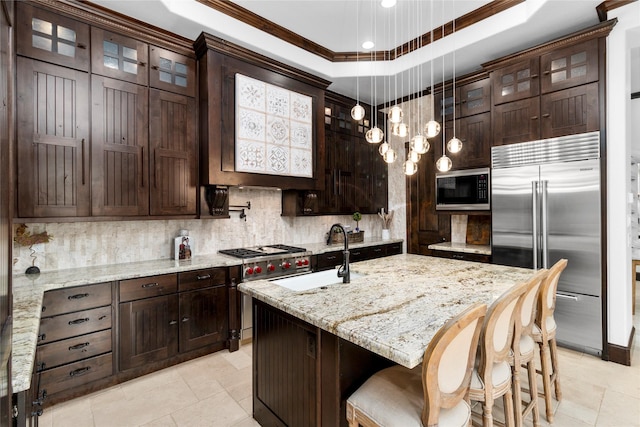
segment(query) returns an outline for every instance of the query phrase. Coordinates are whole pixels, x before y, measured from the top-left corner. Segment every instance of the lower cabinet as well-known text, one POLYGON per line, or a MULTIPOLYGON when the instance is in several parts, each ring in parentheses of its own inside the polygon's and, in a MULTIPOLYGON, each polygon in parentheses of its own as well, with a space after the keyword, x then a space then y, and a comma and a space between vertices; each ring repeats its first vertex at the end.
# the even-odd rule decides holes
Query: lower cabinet
MULTIPOLYGON (((388 244, 359 247, 350 249, 350 262, 354 262, 394 255, 403 253, 403 248, 402 241, 388 244)), ((319 271, 331 269, 342 264, 344 258, 342 250, 338 250, 315 255, 313 256, 312 263, 315 271, 319 271)))
POLYGON ((37 426, 37 418, 47 406, 79 396, 197 357, 227 348, 231 351, 239 349, 240 315, 240 299, 236 287, 240 279, 240 266, 205 269, 82 286, 65 288, 45 292, 31 389, 16 395, 22 413, 33 417, 27 422, 37 426))
POLYGON ((32 399, 35 415, 46 406, 93 390, 97 382, 112 377, 114 373, 113 329, 115 325, 112 308, 113 283, 102 283, 92 285, 68 288, 45 292, 43 300, 42 313, 36 351, 32 399))

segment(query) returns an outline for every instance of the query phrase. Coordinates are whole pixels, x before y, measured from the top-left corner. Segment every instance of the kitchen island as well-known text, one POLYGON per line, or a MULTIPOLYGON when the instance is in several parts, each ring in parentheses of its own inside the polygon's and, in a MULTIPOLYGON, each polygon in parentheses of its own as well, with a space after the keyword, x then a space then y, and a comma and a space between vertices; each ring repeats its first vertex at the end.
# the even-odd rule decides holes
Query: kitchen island
POLYGON ((355 277, 349 284, 340 283, 300 292, 292 291, 268 281, 245 282, 239 285, 239 290, 254 297, 254 398, 254 417, 263 425, 297 426, 302 425, 329 426, 346 425, 344 414, 344 400, 374 372, 392 363, 412 368, 421 363, 424 350, 438 329, 448 320, 473 303, 482 302, 489 304, 505 291, 516 284, 525 281, 534 274, 534 270, 408 254, 403 254, 350 264, 355 277))

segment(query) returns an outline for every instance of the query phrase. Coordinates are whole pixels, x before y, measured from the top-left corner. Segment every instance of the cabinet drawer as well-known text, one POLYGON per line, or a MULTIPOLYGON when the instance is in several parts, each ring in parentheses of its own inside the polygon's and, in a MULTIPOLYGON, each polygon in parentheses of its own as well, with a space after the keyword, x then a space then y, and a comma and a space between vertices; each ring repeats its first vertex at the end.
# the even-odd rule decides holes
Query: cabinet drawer
POLYGON ((139 299, 152 297, 174 293, 177 291, 177 274, 168 274, 120 281, 119 292, 120 302, 124 302, 139 299))
POLYGON ((100 330, 112 328, 112 317, 111 306, 104 307, 41 319, 40 326, 39 344, 51 342, 100 330))
POLYGON ((392 255, 401 254, 403 253, 403 247, 402 243, 397 242, 399 243, 388 244, 390 245, 385 245, 385 255, 388 256, 392 255))
POLYGON ((111 283, 102 283, 93 285, 61 289, 45 292, 44 295, 42 309, 42 315, 47 317, 101 306, 110 305, 112 300, 111 291, 111 283))
POLYGON ((369 247, 363 247, 359 248, 355 248, 350 250, 350 262, 354 262, 366 260, 374 257, 373 252, 373 248, 369 247))
POLYGON ((45 371, 40 374, 40 391, 46 391, 46 395, 52 395, 59 392, 89 383, 96 380, 107 377, 113 374, 112 352, 103 355, 84 360, 45 371))
POLYGON ((191 290, 200 289, 213 286, 222 285, 226 284, 226 268, 214 268, 210 269, 207 269, 178 273, 178 290, 182 292, 191 290))
POLYGON ((334 267, 342 264, 343 260, 343 253, 340 251, 335 251, 333 252, 324 253, 316 256, 315 270, 320 271, 334 268, 334 267))
POLYGON ((106 330, 64 340, 40 346, 37 348, 36 363, 40 370, 53 368, 64 364, 73 362, 112 351, 112 340, 111 329, 106 330))
POLYGON ((444 258, 454 259, 468 261, 489 263, 491 260, 491 255, 478 254, 470 253, 461 253, 461 252, 434 250, 433 252, 433 256, 444 258))

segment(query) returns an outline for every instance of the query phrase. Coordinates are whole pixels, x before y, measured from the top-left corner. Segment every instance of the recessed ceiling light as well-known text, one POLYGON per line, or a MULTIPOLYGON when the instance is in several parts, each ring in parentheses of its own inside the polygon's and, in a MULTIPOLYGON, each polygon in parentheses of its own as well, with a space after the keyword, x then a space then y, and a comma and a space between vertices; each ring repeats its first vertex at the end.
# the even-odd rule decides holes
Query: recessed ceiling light
POLYGON ((385 8, 390 8, 396 5, 396 0, 382 0, 381 2, 381 6, 385 8))
POLYGON ((362 48, 367 49, 371 49, 376 45, 371 41, 366 41, 362 43, 362 48))

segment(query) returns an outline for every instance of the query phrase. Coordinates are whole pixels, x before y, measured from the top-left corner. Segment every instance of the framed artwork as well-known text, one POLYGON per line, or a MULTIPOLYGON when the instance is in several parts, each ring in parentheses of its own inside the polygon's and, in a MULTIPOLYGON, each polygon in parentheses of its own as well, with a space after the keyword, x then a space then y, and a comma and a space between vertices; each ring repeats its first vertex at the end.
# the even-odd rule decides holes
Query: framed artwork
POLYGON ((236 101, 235 110, 235 171, 295 177, 313 177, 313 126, 312 97, 285 89, 236 73, 235 78, 236 101))

